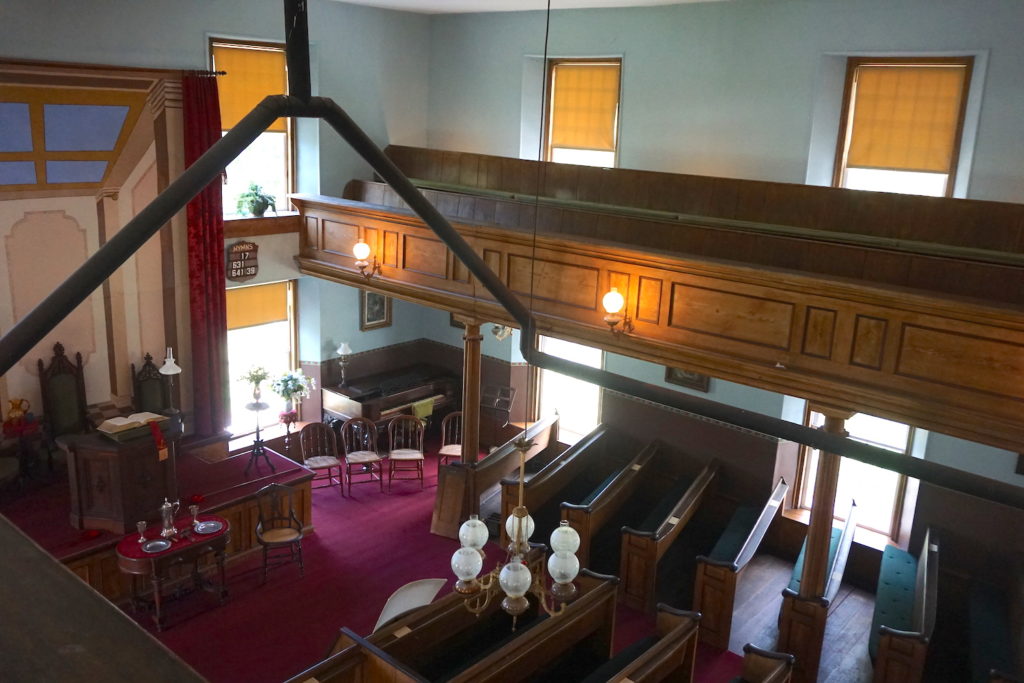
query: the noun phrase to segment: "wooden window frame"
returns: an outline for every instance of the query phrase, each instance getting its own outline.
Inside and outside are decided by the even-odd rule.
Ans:
[[[234,39],[212,36],[208,39],[207,52],[207,58],[212,67],[214,46],[239,48],[244,49],[265,49],[278,50],[285,53],[285,43],[242,39]],[[285,133],[286,137],[286,185],[290,194],[296,192],[297,163],[296,156],[296,146],[294,122],[292,117],[285,117],[286,127]],[[285,80],[287,90],[287,67],[286,65]]]
[[[899,543],[904,533],[904,515],[907,508],[908,478],[905,474],[898,473],[898,477],[892,514],[888,531],[881,531],[868,527],[857,526],[870,534],[881,534],[887,536],[893,543]],[[809,455],[811,447],[800,443],[798,453],[792,501],[794,510],[806,511],[810,510],[803,503],[806,494],[807,472],[810,459]],[[909,429],[907,438],[902,457],[913,457],[912,451],[917,429],[912,425],[907,425]],[[817,412],[809,402],[804,408],[803,426],[809,426],[811,412]],[[832,519],[842,519],[834,514]]]
[[[969,55],[952,57],[848,57],[835,155],[832,186],[838,188],[842,187],[842,182],[846,169],[846,161],[849,143],[850,108],[855,75],[858,68],[864,66],[904,66],[939,65],[962,66],[966,68],[952,152],[944,196],[952,198],[958,169],[967,104],[974,64],[974,57]]]
[[[622,57],[591,58],[565,58],[549,59],[546,68],[544,94],[544,105],[542,139],[543,143],[543,161],[551,162],[552,150],[551,142],[554,98],[553,88],[554,82],[554,73],[556,66],[564,64],[614,64],[618,66],[619,72],[619,85],[616,103],[616,117],[615,148],[613,152],[613,166],[618,168],[619,154],[619,131],[621,119],[622,67]]]

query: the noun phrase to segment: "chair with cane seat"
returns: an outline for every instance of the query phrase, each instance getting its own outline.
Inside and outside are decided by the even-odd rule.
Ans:
[[[319,474],[314,477],[314,481],[321,481],[325,480],[329,483],[312,488],[324,488],[332,486],[337,482],[340,491],[342,484],[342,463],[338,456],[337,441],[334,431],[328,425],[318,422],[314,422],[305,426],[300,432],[301,455],[304,466]],[[337,474],[332,473],[336,467]]]
[[[462,459],[462,433],[463,413],[460,411],[455,411],[446,415],[442,421],[441,426],[441,446],[438,452],[440,458],[441,464],[447,464],[449,459]]]
[[[263,582],[267,580],[269,569],[278,567],[296,560],[300,568],[300,575],[304,576],[304,569],[301,545],[303,534],[303,528],[295,513],[295,489],[275,482],[259,490],[256,495],[258,510],[258,520],[255,531],[257,541],[263,549]]]
[[[389,491],[397,474],[399,479],[419,479],[422,489],[424,485],[423,467],[424,461],[424,426],[422,420],[412,415],[399,415],[388,424],[389,447],[388,459],[389,463]],[[400,476],[400,472],[413,472],[416,476]]]
[[[383,492],[383,463],[377,448],[378,435],[375,423],[367,418],[358,417],[347,420],[341,427],[342,445],[344,451],[345,473],[349,496],[351,496],[351,488],[354,483],[364,483],[379,482],[381,492]],[[357,481],[354,477],[362,475]]]

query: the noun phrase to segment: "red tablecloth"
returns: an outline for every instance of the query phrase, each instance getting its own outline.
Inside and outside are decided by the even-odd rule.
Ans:
[[[149,553],[142,550],[143,543],[139,543],[139,534],[134,532],[124,537],[117,545],[117,554],[123,557],[133,559],[154,559],[184,550],[190,546],[205,543],[227,533],[230,529],[228,521],[221,517],[210,514],[198,514],[199,521],[222,521],[223,527],[215,533],[205,534],[199,534],[191,529],[191,517],[181,517],[175,521],[175,526],[179,531],[178,535],[171,541],[171,547],[158,553]],[[149,527],[145,533],[145,539],[151,540],[160,538],[161,527]]]

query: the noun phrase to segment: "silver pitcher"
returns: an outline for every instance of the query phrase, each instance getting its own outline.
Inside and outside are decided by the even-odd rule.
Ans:
[[[174,526],[174,519],[178,510],[180,505],[179,500],[171,503],[166,497],[164,503],[159,507],[162,521],[162,527],[161,536],[165,538],[171,537],[177,534],[177,530]]]

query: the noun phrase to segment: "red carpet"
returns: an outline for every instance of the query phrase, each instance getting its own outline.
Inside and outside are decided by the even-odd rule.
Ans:
[[[353,498],[342,498],[336,488],[313,491],[313,533],[304,540],[305,578],[300,578],[297,564],[273,571],[266,584],[262,584],[261,557],[257,554],[228,568],[230,597],[224,606],[217,606],[213,595],[194,595],[167,605],[165,632],[153,634],[213,683],[280,681],[297,674],[324,657],[340,627],[348,626],[361,635],[370,632],[388,596],[398,587],[418,578],[450,578],[449,560],[458,542],[428,533],[436,485],[437,459],[428,455],[426,466],[426,489],[421,491],[417,482],[396,482],[390,493],[381,493],[374,485],[355,486]],[[698,681],[715,682],[726,681],[739,672],[739,656],[701,649],[698,654]],[[615,642],[616,650],[653,630],[653,620],[645,615],[619,605]],[[15,506],[4,506],[14,522],[34,516],[35,526],[46,516],[39,504],[21,498]],[[52,512],[55,498],[66,497],[66,482],[37,492],[49,499],[44,507]],[[67,525],[66,503],[57,507],[62,525]],[[139,616],[139,623],[150,632],[148,614]],[[497,558],[502,552],[492,545],[488,557]],[[451,580],[441,594],[450,590]]]

